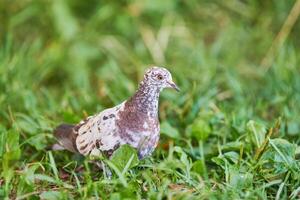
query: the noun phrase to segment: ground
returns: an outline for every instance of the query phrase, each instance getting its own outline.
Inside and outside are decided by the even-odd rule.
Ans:
[[[241,0],[219,1],[144,0],[140,1],[76,1],[48,0],[4,1],[0,5],[0,191],[0,199],[194,199],[300,199],[300,137],[300,77],[300,40],[299,1],[290,0],[280,1]],[[113,175],[110,180],[92,162],[93,158],[85,158],[71,153],[50,151],[49,146],[55,142],[51,132],[60,122],[75,123],[87,116],[118,104],[133,94],[148,65],[164,66],[172,72],[175,82],[182,88],[180,93],[164,89],[160,99],[161,140],[152,157],[138,162],[132,149],[127,147],[118,152],[113,161],[103,160],[110,168]]]

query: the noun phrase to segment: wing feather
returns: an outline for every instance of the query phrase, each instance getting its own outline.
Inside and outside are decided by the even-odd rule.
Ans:
[[[123,105],[123,103],[111,109],[105,110],[98,114],[90,117],[83,122],[85,123],[81,125],[77,132],[78,135],[76,139],[76,145],[79,152],[84,155],[88,155],[94,148],[104,151],[109,150],[114,148],[119,141],[119,137],[116,133],[116,127],[115,122],[117,114],[119,110]]]

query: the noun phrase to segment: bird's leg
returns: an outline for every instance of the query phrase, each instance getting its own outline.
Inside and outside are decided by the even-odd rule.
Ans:
[[[89,162],[97,166],[97,168],[103,172],[104,176],[107,179],[111,179],[112,177],[112,173],[108,166],[101,160],[102,161],[96,160],[98,161],[94,160],[93,160],[89,161]]]
[[[112,172],[111,171],[103,161],[101,161],[102,168],[103,170],[104,176],[107,176],[104,178],[111,179],[112,177]]]
[[[109,168],[103,161],[103,157],[101,153],[98,149],[94,149],[91,153],[90,155],[92,159],[92,163],[96,164],[96,165],[99,169],[103,171],[104,177],[108,179],[111,179],[112,175],[112,173]]]

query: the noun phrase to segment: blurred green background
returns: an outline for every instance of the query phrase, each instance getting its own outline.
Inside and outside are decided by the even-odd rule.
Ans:
[[[2,161],[0,181],[0,195],[15,197],[39,190],[39,184],[28,186],[31,179],[23,179],[17,174],[24,174],[26,169],[34,163],[46,165],[40,174],[55,175],[47,164],[52,159],[44,149],[54,141],[51,134],[53,128],[61,122],[75,123],[85,117],[122,102],[133,94],[147,67],[151,65],[165,66],[172,72],[173,78],[181,88],[181,93],[165,90],[162,94],[160,104],[160,120],[162,124],[162,140],[156,153],[154,162],[163,163],[173,145],[184,149],[193,165],[201,157],[201,176],[212,182],[205,184],[205,192],[198,188],[193,192],[177,192],[181,194],[208,198],[212,195],[241,198],[245,198],[244,188],[240,188],[233,192],[231,187],[227,188],[231,183],[219,161],[212,162],[211,157],[220,155],[223,145],[228,145],[247,162],[252,164],[235,163],[234,173],[242,173],[242,164],[253,169],[252,182],[254,196],[260,194],[262,198],[275,197],[280,183],[275,182],[269,191],[262,186],[270,181],[261,174],[255,174],[257,169],[251,160],[256,150],[263,143],[256,138],[255,144],[246,139],[250,127],[255,127],[254,134],[261,133],[263,141],[267,129],[274,126],[275,120],[281,117],[281,128],[273,137],[284,138],[287,143],[296,145],[292,158],[298,155],[300,139],[300,72],[299,66],[300,44],[300,20],[289,26],[291,32],[283,30],[287,38],[279,34],[279,39],[285,40],[282,44],[275,39],[297,1],[291,0],[252,0],[204,1],[164,0],[116,1],[88,0],[84,1],[62,0],[0,0],[0,161]],[[296,196],[299,188],[299,180],[289,175],[278,197]],[[58,166],[64,166],[67,160],[71,162],[71,155],[57,155]],[[196,187],[189,181],[168,177],[169,182]],[[85,198],[93,196],[91,185],[86,185],[86,192],[75,194]],[[298,161],[294,160],[297,167],[283,173],[300,174]],[[161,188],[160,198],[168,197],[171,191]],[[264,64],[273,43],[275,47],[271,52],[271,60]],[[116,186],[110,192],[114,191],[122,197],[123,193]],[[206,165],[212,166],[215,170],[202,172]],[[211,189],[214,183],[220,184],[215,194]],[[131,180],[155,181],[150,177]],[[156,190],[152,189],[154,198],[160,189],[157,185]],[[60,191],[69,190],[63,185],[59,185]],[[185,155],[181,151],[175,149],[180,156]],[[291,20],[297,20],[298,16],[294,16]]]

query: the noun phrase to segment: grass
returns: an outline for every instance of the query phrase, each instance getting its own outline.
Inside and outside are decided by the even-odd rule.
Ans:
[[[289,15],[296,1],[291,0],[281,1],[240,1],[236,0],[224,1],[148,1],[68,1],[54,0],[4,1],[0,5],[0,35],[1,39],[0,56],[0,199],[235,199],[300,199],[300,136],[300,84],[299,74],[300,55],[299,42],[300,26],[296,15]],[[66,152],[54,152],[46,150],[54,141],[52,129],[62,122],[75,123],[87,116],[119,103],[132,95],[147,66],[152,64],[165,66],[170,70],[181,89],[181,93],[165,90],[161,96],[160,106],[161,140],[153,156],[131,166],[135,162],[133,156],[123,160],[125,167],[121,170],[113,162],[109,164],[113,173],[112,180],[108,178],[85,158]]]

